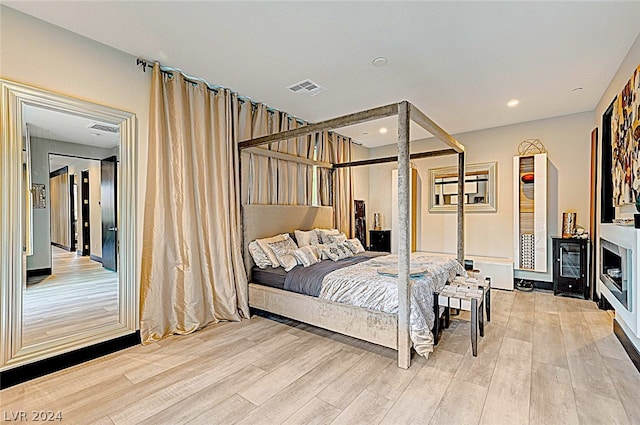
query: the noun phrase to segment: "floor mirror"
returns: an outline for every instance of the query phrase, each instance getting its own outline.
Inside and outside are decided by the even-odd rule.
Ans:
[[[11,81],[0,80],[2,132],[0,142],[0,202],[2,206],[0,228],[0,372],[131,334],[136,333],[138,318],[136,287],[136,151],[137,123],[135,114]]]

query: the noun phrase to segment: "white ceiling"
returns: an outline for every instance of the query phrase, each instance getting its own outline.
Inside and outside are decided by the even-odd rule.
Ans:
[[[640,31],[640,2],[395,2],[197,2],[91,1],[85,2],[41,1],[2,1],[6,5],[137,56],[158,60],[163,64],[180,68],[185,72],[313,122],[405,99],[413,103],[450,133],[457,133],[592,110]],[[378,122],[343,132],[370,146],[391,143],[396,131],[392,122],[386,137],[378,137]],[[285,88],[308,77],[329,90],[314,97],[298,96]],[[373,67],[371,61],[381,55],[390,60],[385,67]],[[518,108],[505,107],[512,97],[521,100]]]
[[[113,148],[119,144],[120,134],[89,128],[89,126],[95,123],[106,125],[113,128],[113,124],[108,124],[92,119],[64,112],[37,107],[30,105],[23,106],[23,123],[29,126],[29,132],[31,137],[37,137],[46,139],[106,148]]]

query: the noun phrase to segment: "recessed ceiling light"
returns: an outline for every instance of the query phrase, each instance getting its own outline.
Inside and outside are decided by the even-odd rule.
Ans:
[[[90,135],[98,137],[99,136],[101,136],[101,134],[93,132],[91,133],[90,134]]]
[[[388,131],[389,130],[385,127],[381,127],[379,130],[379,133],[382,134],[386,134]]]
[[[512,108],[517,106],[518,104],[519,106],[519,100],[515,99],[511,99],[507,104],[508,107]]]
[[[584,89],[581,87],[576,87],[571,90],[573,92],[579,91]]]
[[[373,66],[379,67],[383,67],[384,66],[388,63],[388,59],[385,57],[376,57],[378,58],[374,58],[372,61]]]
[[[364,132],[363,131],[362,136],[364,136],[368,135],[368,132]]]

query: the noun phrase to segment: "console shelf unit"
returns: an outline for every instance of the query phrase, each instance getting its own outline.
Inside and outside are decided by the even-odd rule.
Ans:
[[[513,169],[514,173],[514,269],[537,272],[547,272],[547,252],[548,248],[547,231],[547,153],[541,153],[533,155],[514,157]]]

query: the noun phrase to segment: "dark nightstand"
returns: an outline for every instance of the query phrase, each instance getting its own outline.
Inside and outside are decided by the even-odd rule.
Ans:
[[[553,273],[554,295],[565,295],[574,296],[582,298],[588,298],[588,284],[587,273],[588,255],[587,248],[590,240],[585,239],[553,237]]]
[[[369,230],[369,249],[372,251],[387,252],[391,252],[391,230]]]

